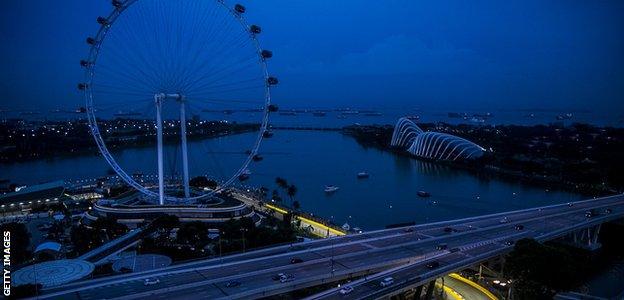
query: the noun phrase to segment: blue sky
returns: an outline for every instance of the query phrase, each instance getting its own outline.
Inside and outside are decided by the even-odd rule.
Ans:
[[[261,43],[276,55],[270,63],[270,71],[280,77],[280,85],[274,92],[274,100],[283,107],[324,107],[347,106],[385,108],[488,109],[542,108],[563,109],[590,109],[604,111],[624,111],[624,1],[431,1],[385,0],[300,1],[255,0],[246,3],[248,20],[262,26]],[[22,0],[4,2],[0,15],[0,57],[2,68],[0,75],[0,108],[18,108],[25,109],[81,106],[83,100],[74,87],[83,78],[78,62],[87,53],[85,38],[97,30],[96,17],[110,12],[110,2],[102,0]]]

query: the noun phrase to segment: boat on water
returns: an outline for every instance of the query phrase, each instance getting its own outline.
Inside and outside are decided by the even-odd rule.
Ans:
[[[364,171],[357,173],[357,178],[364,179],[364,178],[368,178],[370,177],[369,173],[368,173]]]
[[[325,185],[324,192],[327,193],[333,193],[337,191],[338,189],[339,191],[339,187],[332,185],[327,185],[326,187]]]
[[[113,116],[117,117],[134,116],[138,116],[142,114],[134,111],[119,111],[113,114],[115,115]]]
[[[429,197],[432,195],[428,192],[424,191],[420,190],[422,191],[418,191],[417,194],[420,197]]]

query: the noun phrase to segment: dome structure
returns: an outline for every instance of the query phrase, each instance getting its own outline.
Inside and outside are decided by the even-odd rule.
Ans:
[[[451,161],[473,159],[482,156],[486,150],[482,147],[466,139],[445,133],[433,132],[425,132],[420,128],[411,120],[407,118],[400,118],[395,125],[391,142],[391,146],[403,148],[406,148],[408,152],[417,157],[425,159]]]
[[[417,135],[423,133],[423,130],[416,125],[413,121],[407,118],[403,117],[398,120],[395,126],[393,133],[391,142],[391,146],[398,147],[407,148],[411,146],[413,142]]]

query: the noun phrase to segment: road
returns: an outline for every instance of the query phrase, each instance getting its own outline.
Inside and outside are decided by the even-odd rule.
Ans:
[[[506,241],[530,237],[541,239],[548,239],[560,236],[573,229],[618,218],[624,217],[624,197],[620,195],[593,200],[579,201],[570,206],[566,204],[496,214],[394,229],[382,230],[291,245],[285,245],[217,259],[204,260],[141,273],[120,275],[94,280],[88,280],[46,290],[40,299],[126,299],[155,298],[170,299],[211,298],[248,299],[271,295],[359,276],[365,276],[363,280],[352,282],[355,289],[347,298],[374,298],[410,285],[422,283],[509,250],[513,246],[505,245]],[[389,271],[395,279],[395,285],[383,289],[379,287],[379,271]],[[612,209],[612,213],[586,219],[585,212],[588,208],[607,208]],[[331,289],[310,299],[343,298],[338,293],[338,289]],[[273,275],[282,272],[294,275],[293,281],[282,283],[272,280]],[[144,278],[158,278],[160,283],[150,286],[143,286]],[[441,265],[434,269],[427,268],[426,263],[435,259]],[[226,283],[233,280],[240,282],[240,286],[227,288]],[[289,264],[293,257],[301,258],[303,263]],[[446,242],[448,249],[436,250],[436,246]],[[524,230],[515,230],[515,224],[525,225]],[[505,216],[506,223],[500,223]]]

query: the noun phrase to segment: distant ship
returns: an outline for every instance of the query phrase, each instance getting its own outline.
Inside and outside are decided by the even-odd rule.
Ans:
[[[319,111],[317,112],[313,112],[313,116],[322,117],[326,116],[326,112],[323,112]]]
[[[142,114],[137,112],[132,111],[128,111],[126,112],[122,111],[118,111],[118,112],[113,115],[116,116],[138,116]]]
[[[572,113],[565,113],[567,114],[559,115],[555,118],[558,120],[567,120],[572,118],[573,117]]]
[[[357,174],[357,178],[363,179],[365,178],[369,178],[370,176],[367,172],[363,171],[358,173]]]
[[[407,116],[406,118],[413,121],[418,121],[420,118],[421,117],[417,115],[413,115],[411,116]]]
[[[432,195],[428,192],[424,191],[418,191],[417,194],[419,197],[429,197]]]
[[[338,189],[339,191],[339,187],[332,185],[327,185],[326,187],[325,185],[324,192],[330,194],[328,193],[333,193],[337,191]]]

